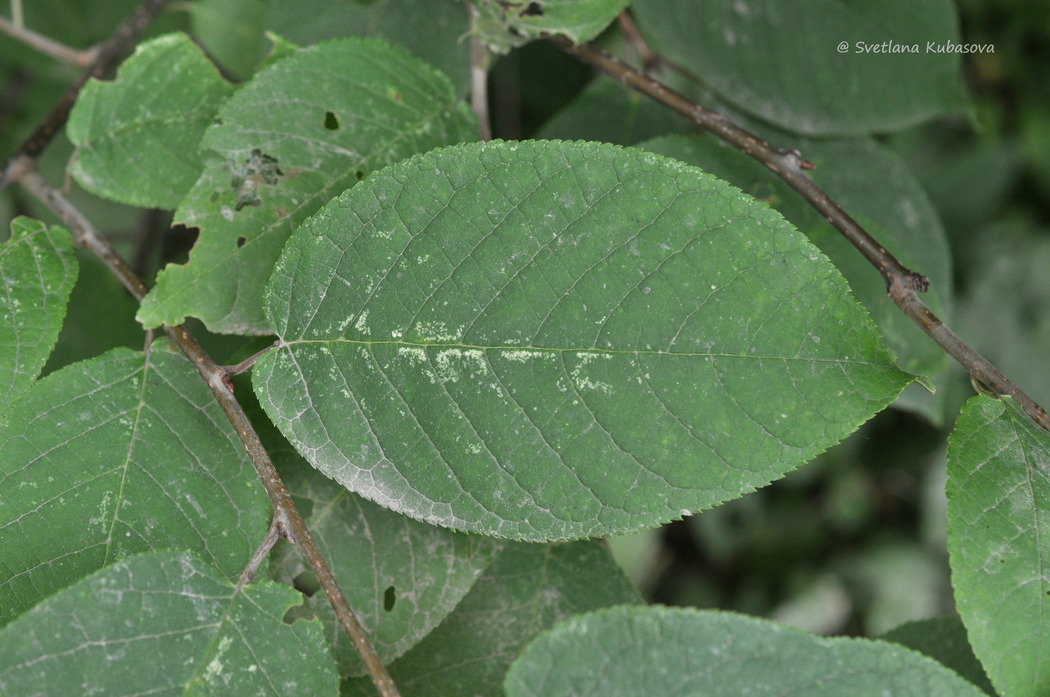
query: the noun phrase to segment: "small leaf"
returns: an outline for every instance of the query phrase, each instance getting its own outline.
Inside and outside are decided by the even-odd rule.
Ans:
[[[70,139],[78,149],[69,171],[82,187],[100,196],[135,206],[174,209],[203,170],[203,160],[199,153],[199,144],[204,131],[212,122],[219,105],[233,90],[195,44],[185,34],[170,34],[141,44],[119,70],[116,80],[109,83],[92,80],[84,86],[70,115],[67,130]]]
[[[7,622],[53,592],[122,557],[140,551],[169,548],[189,549],[206,557],[228,576],[238,573],[267,531],[269,506],[241,444],[190,362],[157,344],[147,358],[126,348],[65,368],[38,382],[0,428],[0,491],[4,491],[0,511],[0,570],[0,625]]]
[[[1032,421],[1012,399],[980,396],[972,398],[961,412],[949,442],[947,491],[948,495],[949,550],[957,609],[967,628],[973,649],[999,693],[1016,697],[1038,697],[1050,691],[1050,626],[1033,618],[1044,617],[1050,608],[1050,543],[1046,531],[1050,525],[1050,437]]]
[[[629,0],[470,0],[479,10],[479,18],[475,33],[495,51],[505,53],[512,48],[543,36],[555,34],[567,37],[577,44],[595,37],[611,23],[621,11],[627,7]]]
[[[830,697],[983,697],[982,691],[927,657],[892,644],[862,639],[823,638],[768,621],[726,613],[662,607],[622,607],[572,618],[537,638],[510,668],[505,683],[507,697],[557,697],[575,695],[615,695],[619,697],[651,697],[655,695],[703,695],[707,697],[736,697],[740,695]]]
[[[490,539],[458,533],[413,521],[361,498],[309,467],[302,459],[291,473],[286,465],[281,468],[284,481],[305,512],[306,522],[383,662],[390,663],[425,637],[452,611],[499,552],[501,546]],[[324,620],[342,676],[365,674],[363,666],[322,593],[315,593],[305,601],[306,609]],[[273,554],[277,580],[291,582],[308,570],[298,549],[282,542]]]
[[[653,50],[686,67],[725,98],[747,112],[798,133],[810,135],[859,135],[877,131],[896,131],[960,109],[966,104],[962,83],[960,52],[927,47],[960,45],[956,12],[952,0],[921,0],[904,4],[891,0],[844,0],[837,2],[810,2],[789,5],[773,0],[633,0],[631,9]]]
[[[201,230],[187,265],[167,265],[137,315],[147,328],[181,323],[187,315],[200,317],[211,331],[227,333],[268,333],[262,310],[262,288],[291,230],[337,193],[353,186],[375,169],[422,151],[475,137],[472,117],[465,105],[456,99],[447,78],[401,50],[375,40],[336,40],[310,47],[268,66],[224,104],[219,115],[221,123],[207,132],[203,144],[222,159],[212,160],[177,211],[175,221]]]
[[[70,294],[77,278],[78,268],[72,250],[69,234],[66,230],[24,217],[18,217],[11,222],[11,237],[0,245],[0,413],[4,412],[26,391],[39,375],[58,338]]]
[[[540,632],[573,615],[613,605],[643,602],[602,543],[588,541],[575,543],[546,545],[508,544],[463,600],[437,629],[390,667],[391,675],[404,697],[426,697],[450,695],[500,695],[506,670],[525,645]],[[372,688],[364,678],[351,683],[363,694],[373,694]]]
[[[468,30],[468,16],[461,2],[426,0],[372,0],[334,3],[330,0],[300,0],[285,2],[270,0],[266,26],[302,45],[308,45],[332,38],[353,36],[380,39],[398,45],[440,70],[452,80],[457,95],[461,97],[470,92],[470,42],[462,39]]]
[[[289,440],[315,467],[364,497],[427,522],[487,534],[535,541],[598,536],[653,526],[746,493],[784,474],[836,442],[893,399],[909,378],[895,369],[872,324],[829,261],[776,214],[700,170],[644,153],[599,144],[532,142],[478,144],[445,149],[393,166],[340,197],[299,228],[278,264],[268,289],[267,312],[282,344],[257,362],[252,377],[262,405]]]
[[[0,694],[27,697],[76,694],[115,697],[147,694],[300,697],[338,694],[338,680],[318,622],[283,623],[283,614],[301,598],[292,588],[268,582],[253,583],[238,591],[225,575],[202,559],[189,554],[167,551],[143,554],[123,560],[44,601],[0,632]]]

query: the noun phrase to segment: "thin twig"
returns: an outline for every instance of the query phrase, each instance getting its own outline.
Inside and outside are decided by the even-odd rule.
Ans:
[[[763,164],[792,187],[852,243],[879,272],[885,281],[888,295],[898,307],[975,379],[999,395],[1012,397],[1038,425],[1050,432],[1050,419],[1045,409],[1008,379],[993,365],[954,333],[919,299],[918,293],[928,290],[928,279],[904,266],[832,200],[802,171],[814,168],[797,150],[777,148],[739,126],[723,115],[706,109],[659,82],[634,69],[611,54],[589,44],[578,45],[556,36],[550,40],[568,53],[687,118]]]
[[[287,539],[296,544],[329,600],[336,615],[352,642],[381,697],[398,697],[399,693],[322,555],[249,419],[233,393],[227,370],[213,361],[190,334],[181,326],[164,328],[172,341],[190,360],[210,389],[245,448],[270,500],[273,511],[273,526]],[[83,214],[31,167],[22,168],[19,183],[40,200],[69,227],[80,244],[92,250],[140,303],[148,290],[145,285]]]
[[[17,22],[0,17],[0,31],[32,48],[61,62],[80,68],[85,68],[90,65],[99,50],[95,47],[82,50],[73,49],[25,27]]]
[[[238,590],[250,583],[254,578],[258,570],[278,540],[281,536],[280,528],[274,519],[269,528],[267,535],[251,557],[246,565],[239,578],[237,586]]]
[[[488,95],[488,70],[490,59],[490,53],[484,41],[476,34],[479,11],[475,5],[468,1],[466,3],[470,19],[471,81],[471,105],[479,123],[479,139],[486,142],[492,140],[492,130],[489,112]]]
[[[259,357],[276,347],[276,342],[274,344],[263,349],[250,356],[244,360],[236,364],[225,367],[227,374],[231,376],[239,375],[250,370]]]
[[[661,57],[650,49],[637,27],[629,10],[623,10],[617,17],[617,24],[628,45],[632,47],[637,54],[639,63],[647,74],[659,66]]]

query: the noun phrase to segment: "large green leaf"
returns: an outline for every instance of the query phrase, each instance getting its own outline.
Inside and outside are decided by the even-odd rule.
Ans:
[[[433,524],[528,540],[582,538],[653,526],[740,495],[781,476],[837,441],[894,398],[909,378],[895,368],[866,313],[851,298],[843,279],[820,252],[769,209],[697,169],[646,153],[590,143],[531,142],[479,144],[444,149],[391,167],[330,203],[297,231],[277,266],[267,292],[267,313],[281,343],[254,366],[255,391],[274,422],[315,467],[368,499]]]
[[[564,36],[578,43],[592,39],[605,29],[628,4],[630,0],[470,0],[478,10],[478,20],[474,33],[496,51],[505,52],[511,48],[543,36],[555,34]]]
[[[571,618],[534,641],[510,668],[505,684],[507,697],[557,697],[575,695],[615,695],[619,697],[651,697],[655,695],[703,695],[707,697],[736,697],[740,695],[828,697],[983,697],[982,691],[931,659],[890,643],[858,639],[823,638],[767,621],[731,614],[684,609],[624,607]]]
[[[284,480],[303,511],[309,528],[384,663],[392,662],[428,634],[452,611],[499,552],[500,545],[491,539],[463,534],[420,523],[358,497],[300,461],[300,466],[290,474],[287,467],[282,468]],[[323,618],[342,675],[364,675],[364,668],[323,593],[315,593],[305,601],[305,610]],[[276,579],[290,582],[308,571],[299,549],[282,542],[275,552]]]
[[[404,697],[433,697],[449,695],[501,695],[502,681],[511,663],[538,633],[573,615],[619,604],[641,603],[641,599],[601,543],[587,541],[552,545],[508,544],[463,600],[435,631],[388,668]],[[373,689],[366,679],[352,682],[361,694],[373,694]]]
[[[194,43],[185,34],[170,34],[139,45],[133,56],[122,65],[114,82],[89,81],[80,93],[67,125],[67,134],[78,150],[69,170],[80,185],[98,195],[131,205],[174,209],[199,176],[204,164],[199,151],[200,140],[207,127],[211,125],[220,104],[233,89]]]
[[[176,221],[200,229],[200,237],[186,265],[168,265],[142,305],[138,318],[148,327],[180,323],[188,314],[201,318],[212,331],[231,333],[267,333],[262,307],[262,287],[291,231],[335,194],[356,184],[373,170],[425,150],[475,137],[472,114],[457,100],[446,77],[399,49],[379,41],[348,39],[318,44],[271,64],[225,103],[219,113],[220,123],[205,134],[203,145],[221,157],[211,161],[176,213]]]
[[[170,548],[193,550],[211,561],[227,576],[238,573],[267,531],[269,506],[242,446],[206,386],[186,359],[158,344],[147,357],[124,348],[61,370],[36,383],[0,429],[0,539],[0,625],[55,591],[120,558],[139,551]]]
[[[949,443],[948,495],[949,548],[957,608],[967,628],[973,649],[999,693],[1013,697],[1034,697],[1047,694],[1050,687],[1050,625],[1044,620],[1050,607],[1050,467],[1050,437],[1033,422],[1012,399],[977,396],[968,402],[959,417]]]
[[[169,551],[144,554],[123,560],[44,601],[0,632],[0,694],[24,697],[43,697],[53,695],[192,695],[317,697],[338,694],[338,680],[318,622],[283,623],[283,615],[301,596],[291,588],[269,582],[252,583],[239,591],[219,570],[197,556]]]
[[[897,130],[961,108],[964,104],[959,51],[939,52],[936,46],[960,46],[955,8],[951,0],[918,0],[906,3],[889,0],[809,0],[787,4],[775,0],[634,0],[631,8],[653,50],[685,66],[730,101],[750,113],[794,131],[809,135],[852,134]]]
[[[76,280],[78,269],[72,250],[69,233],[61,227],[51,227],[29,218],[19,217],[11,222],[11,237],[0,246],[0,361],[0,412],[6,411],[36,380],[58,338],[70,293]]]

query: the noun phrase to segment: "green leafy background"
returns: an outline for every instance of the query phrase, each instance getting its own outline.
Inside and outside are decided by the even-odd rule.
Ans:
[[[700,26],[691,15],[669,27],[653,14],[688,2],[634,3],[635,16],[650,47],[672,54],[681,46],[680,60],[688,70],[701,72],[692,52],[718,53],[717,69],[699,75],[710,84],[699,84],[667,64],[649,64],[651,72],[700,100],[740,117],[741,111],[779,120],[783,131],[761,130],[779,145],[798,147],[819,166],[812,174],[829,187],[840,181],[851,186],[833,193],[846,200],[852,187],[860,189],[859,205],[883,192],[890,202],[865,211],[862,219],[910,263],[934,279],[934,290],[926,299],[941,310],[954,310],[949,317],[957,330],[1045,404],[1050,400],[1046,372],[1036,358],[1047,351],[1045,267],[1047,146],[1050,123],[1044,66],[1050,58],[1047,6],[1014,0],[992,3],[981,0],[963,0],[955,7],[928,1],[893,10],[902,12],[886,25],[917,33],[932,26],[924,13],[940,12],[946,26],[957,9],[962,41],[995,44],[995,54],[963,56],[961,60],[936,59],[918,66],[908,56],[828,54],[838,37],[826,45],[814,46],[812,27],[844,28],[835,22],[839,11],[861,10],[860,21],[848,22],[845,28],[867,42],[865,12],[879,10],[880,4],[840,4],[832,11],[814,1],[791,8],[791,15],[806,16],[806,31],[769,31],[767,10],[785,11],[771,3],[723,3],[719,10],[733,12],[763,10],[763,21],[731,24],[737,42],[758,42],[768,50],[753,53],[760,66],[726,57],[718,43],[721,27]],[[754,615],[770,615],[816,631],[874,635],[905,619],[953,612],[947,578],[945,511],[943,438],[957,408],[973,393],[969,382],[957,370],[933,377],[939,393],[931,398],[902,397],[910,411],[890,410],[881,413],[856,436],[763,490],[673,525],[628,539],[610,541],[618,556],[627,545],[634,545],[641,560],[631,572],[647,600],[736,609]],[[297,50],[292,41],[307,47],[322,38],[356,35],[380,37],[444,70],[450,77],[454,96],[461,97],[469,90],[467,13],[459,2],[426,0],[323,1],[319,0],[203,0],[164,14],[151,31],[155,37],[177,30],[190,30],[231,80],[251,79],[255,66],[276,64]],[[406,694],[428,694],[428,685],[439,685],[441,693],[498,693],[507,664],[521,651],[521,643],[498,641],[485,630],[513,617],[530,627],[543,628],[549,624],[525,622],[533,608],[554,606],[555,591],[541,576],[557,567],[537,560],[544,554],[579,560],[570,573],[588,581],[579,587],[578,602],[563,606],[557,619],[602,605],[637,600],[637,596],[592,598],[615,570],[602,547],[593,543],[557,546],[509,545],[430,634],[406,651],[394,662],[395,676]],[[539,133],[566,139],[595,138],[628,144],[692,130],[689,126],[628,92],[612,81],[598,80],[580,91],[587,77],[578,64],[542,42],[532,42],[494,62],[492,98],[498,107],[497,132],[505,138],[526,138]],[[983,539],[964,522],[953,523],[952,537],[981,540],[972,559],[953,551],[960,605],[980,660],[1003,692],[1037,695],[1042,688],[1041,634],[1031,631],[1031,619],[1042,607],[1033,582],[1016,588],[1017,602],[1006,602],[998,592],[980,593],[966,579],[982,572],[999,538]],[[43,371],[47,374],[75,360],[97,357],[114,345],[143,346],[142,330],[133,320],[132,303],[88,252],[76,254],[82,268],[57,348]],[[1009,444],[1004,452],[1037,463],[1042,441],[1025,432],[1014,407],[981,400],[967,407],[953,440],[952,464],[954,516],[957,520],[977,506],[966,491],[982,470],[1006,465],[988,449],[989,443]],[[887,324],[872,300],[886,302],[876,287],[871,295],[865,287],[879,284],[851,254],[837,258],[833,238],[818,219],[808,228],[788,211],[805,210],[758,176],[737,180],[708,163],[704,165],[783,213],[833,258],[887,336],[887,343],[909,371],[937,373],[937,355],[908,323]],[[78,73],[74,68],[61,66],[12,40],[0,42],[0,70],[5,86],[0,143],[10,153]],[[70,196],[131,260],[137,249],[152,250],[141,267],[148,277],[158,265],[186,263],[185,252],[170,244],[196,230],[166,232],[166,216],[144,213],[87,195],[74,186]],[[87,47],[106,36],[137,1],[85,2],[69,0],[43,0],[24,4],[28,27],[77,47]],[[885,638],[914,647],[958,670],[957,655],[940,654],[928,647],[961,642],[959,620],[921,622]],[[19,315],[18,322],[38,324],[47,338],[32,348],[34,365],[45,356],[51,341],[51,321],[65,304],[63,289],[74,267],[63,260],[62,281],[46,294],[46,313]],[[1007,505],[1008,497],[991,503],[982,519],[995,519],[996,529],[1032,531],[1040,520],[1029,505]],[[55,219],[15,186],[0,191],[0,215],[8,219],[25,212],[42,219],[51,239],[56,241]],[[1018,556],[1007,560],[1008,571],[993,574],[1009,588],[1025,575],[1039,576],[1040,564],[1026,533],[1018,539]],[[39,567],[56,575],[42,584],[42,595],[25,594],[19,601],[29,606],[51,591],[72,584],[98,566],[61,566],[55,558]],[[62,182],[73,147],[61,134],[40,163],[43,175],[55,183]],[[0,511],[12,501],[19,506],[33,505],[30,484],[10,491],[6,485],[21,476],[6,457],[14,446],[5,443],[4,488],[0,494]],[[953,265],[929,233],[937,228],[924,211],[914,186],[921,185],[942,221],[955,259]],[[180,155],[218,159],[214,192],[233,187],[234,172],[223,163],[225,154],[188,147]],[[763,99],[757,101],[713,81],[725,78],[734,80],[756,65],[759,71],[746,79],[762,86]],[[353,500],[335,484],[325,483],[333,487],[331,499],[309,483],[294,493],[308,510],[313,503]],[[365,575],[365,588],[372,596],[363,607],[378,617],[388,610],[382,577]],[[958,66],[962,65],[974,99],[971,120],[958,116]],[[645,47],[624,39],[617,27],[597,40],[631,58]],[[200,326],[194,329],[217,358],[239,347],[238,340],[212,336]],[[851,140],[828,144],[838,152],[824,151],[824,138],[805,140],[805,134],[850,133]],[[70,507],[71,515],[55,529],[94,517],[82,502]],[[39,464],[24,471],[40,489],[53,485]],[[0,586],[14,587],[12,570],[24,577],[23,567],[0,567]],[[516,580],[527,577],[535,579],[534,595],[512,593]],[[21,646],[27,625],[15,619],[17,638],[5,632],[6,646]],[[11,523],[10,509],[1,514],[4,542],[19,527]],[[66,501],[83,496],[87,486],[74,476]],[[468,645],[477,661],[465,664],[451,647]],[[1035,478],[1018,484],[1017,491],[1039,498]],[[35,368],[17,379],[16,393],[29,386],[39,371]],[[27,684],[6,682],[0,692],[33,693]],[[226,237],[222,254],[237,247],[242,235],[235,231]],[[257,542],[259,530],[236,546],[242,556]],[[914,203],[914,226],[895,202]],[[239,167],[250,162],[255,145],[244,143]],[[50,379],[66,381],[61,372],[37,385],[26,399],[28,404]],[[25,564],[12,558],[19,552],[3,545],[3,563]],[[94,362],[77,368],[75,374],[95,375],[100,366]],[[60,686],[64,693],[81,690],[79,676]],[[858,82],[843,81],[835,66],[855,72]],[[397,581],[394,609],[403,610],[402,582]],[[325,683],[315,691],[332,690],[332,673],[325,662]],[[900,39],[897,28],[885,36],[880,29],[870,40]],[[897,89],[908,91],[918,83],[927,88],[902,100]],[[367,691],[358,677],[345,683],[348,690]],[[228,579],[236,574],[238,563],[219,567]],[[260,288],[270,269],[254,267]],[[296,570],[283,564],[274,570],[284,578]],[[908,166],[906,171],[885,152],[885,145]],[[936,65],[954,63],[949,71],[936,78]],[[109,392],[93,414],[103,419]],[[914,124],[934,117],[935,121],[886,133],[906,123]],[[512,549],[521,555],[514,564],[503,563]],[[291,595],[272,606],[290,607],[296,602]],[[829,86],[833,95],[854,94],[850,99],[821,96]],[[879,132],[877,145],[863,140],[873,130]],[[893,173],[890,179],[866,176],[882,170]],[[40,625],[60,631],[59,622],[48,619]],[[91,440],[76,432],[73,442],[90,445]],[[864,163],[841,171],[835,162]],[[122,83],[119,77],[98,87],[115,88]],[[195,655],[210,666],[212,657],[204,651]],[[187,514],[176,507],[170,510],[175,521]],[[987,622],[989,615],[1002,620],[1002,629]],[[65,387],[57,393],[59,401],[72,397]],[[977,684],[980,670],[963,674]],[[262,35],[267,28],[291,39]],[[551,114],[558,115],[538,132],[537,127]],[[876,84],[887,77],[894,82],[888,89]],[[241,210],[249,216],[259,211],[249,204]],[[51,541],[37,543],[46,557]],[[803,75],[803,81],[784,80],[791,73]],[[879,103],[867,103],[867,94],[881,96]],[[300,572],[295,583],[308,585],[308,578]],[[32,402],[33,408],[52,409],[54,405]],[[155,236],[153,243],[139,233],[151,230]],[[110,560],[118,558],[118,545],[112,544]],[[797,47],[820,50],[799,56]],[[534,632],[521,630],[516,634],[530,640]],[[597,577],[586,576],[588,568],[602,571]],[[39,524],[29,514],[23,518],[27,525]],[[474,138],[473,126],[467,126],[465,139]],[[1015,476],[1017,471],[1004,466],[1005,477]],[[21,401],[5,405],[21,412]],[[311,612],[305,607],[292,610],[293,615]],[[110,366],[113,354],[97,360]],[[1007,632],[1008,640],[1000,640],[994,632]],[[908,62],[907,69],[886,69],[903,63]],[[574,105],[562,112],[562,107],[578,96]],[[271,193],[264,188],[259,198],[264,201]],[[759,127],[758,121],[743,116],[744,121]],[[180,574],[171,574],[173,583],[181,583]],[[213,318],[211,325],[220,330],[223,325]],[[268,331],[261,321],[254,331]],[[303,479],[322,481],[316,473]],[[17,263],[18,274],[30,268]],[[698,35],[715,39],[698,43]],[[282,243],[274,242],[274,259]],[[15,675],[7,665],[5,679]],[[135,550],[120,546],[119,554]],[[112,175],[126,176],[131,168]],[[239,397],[248,389],[238,386]],[[818,79],[832,75],[834,82]],[[709,2],[701,9],[712,12]]]

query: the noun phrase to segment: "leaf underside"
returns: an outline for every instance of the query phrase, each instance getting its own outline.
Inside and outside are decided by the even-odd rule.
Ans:
[[[413,517],[458,529],[533,541],[597,536],[652,526],[744,494],[784,474],[845,436],[894,398],[909,378],[896,369],[870,320],[827,259],[779,216],[713,177],[674,161],[617,147],[583,143],[481,143],[437,151],[388,168],[332,202],[298,230],[279,261],[267,291],[267,313],[282,345],[257,362],[252,377],[264,409],[310,463],[354,492]]]

